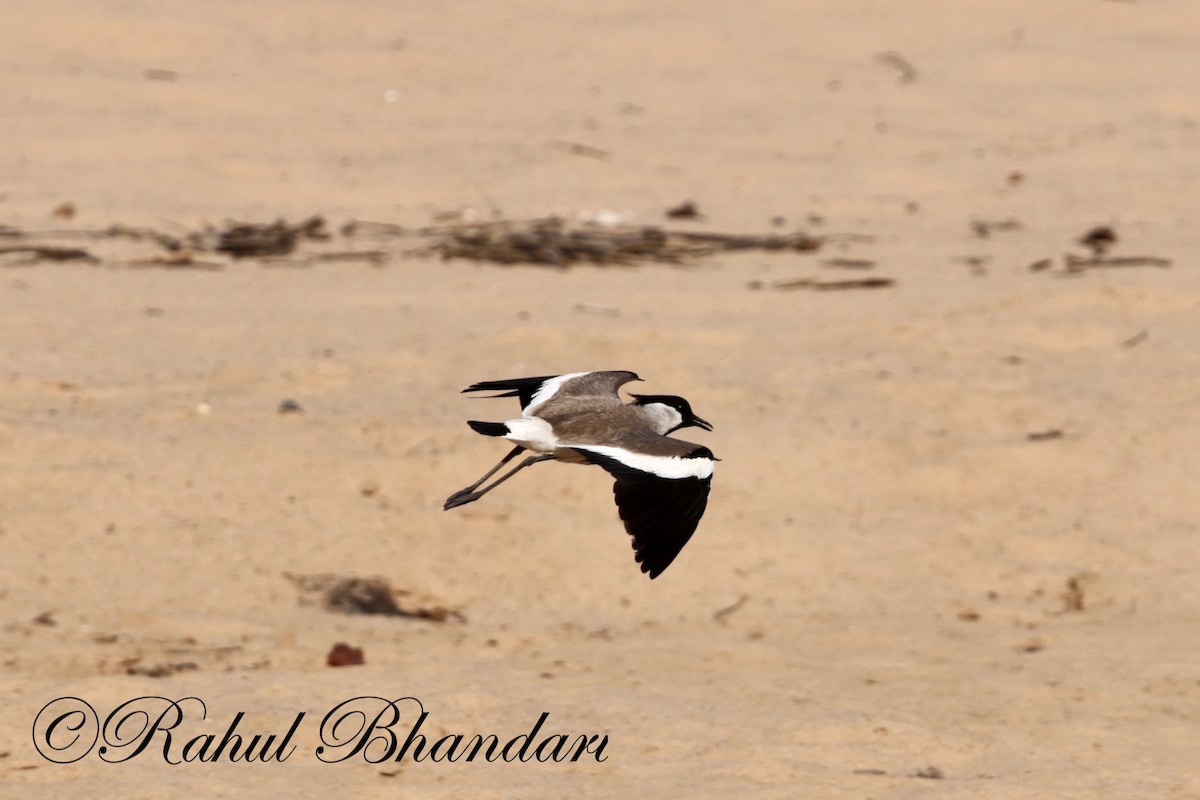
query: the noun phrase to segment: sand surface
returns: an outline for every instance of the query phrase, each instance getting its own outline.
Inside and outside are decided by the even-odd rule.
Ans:
[[[706,215],[687,229],[762,233],[800,229],[828,238],[820,252],[723,254],[686,267],[513,267],[392,255],[383,265],[226,263],[220,271],[129,268],[133,243],[94,242],[103,263],[0,267],[0,796],[13,797],[1163,798],[1200,796],[1200,502],[1194,465],[1200,448],[1200,224],[1200,6],[1189,0],[940,3],[784,2],[411,4],[115,2],[7,3],[0,36],[0,223],[27,229],[152,225],[170,231],[233,219],[367,219],[421,226],[443,211],[522,218],[609,210],[648,225],[688,198]],[[458,390],[480,380],[588,369],[634,369],[648,391],[685,395],[716,430],[686,432],[722,457],[702,527],[674,565],[653,583],[638,572],[600,470],[543,464],[475,505],[443,513],[443,498],[482,473],[505,449],[463,423],[512,415],[512,401],[468,400]],[[161,741],[121,765],[92,753],[69,765],[49,764],[33,746],[34,717],[56,697],[78,696],[104,715],[127,699],[201,697],[208,719],[191,707],[179,734],[222,733],[240,711],[242,732],[282,732],[305,711],[286,762],[166,765]],[[320,718],[342,700],[417,697],[429,713],[423,733],[520,735],[547,711],[546,732],[608,736],[604,757],[569,763],[320,762]],[[320,604],[320,576],[386,580],[402,608],[454,611],[446,621],[335,613]],[[1112,255],[1162,257],[1173,266],[1063,271],[1063,255],[1095,224],[1118,231]],[[836,292],[775,290],[777,281],[845,278],[828,258],[870,259],[893,288]],[[336,641],[363,649],[365,666],[328,668],[325,657]]]

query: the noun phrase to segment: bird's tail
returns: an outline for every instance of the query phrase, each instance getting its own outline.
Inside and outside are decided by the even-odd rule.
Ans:
[[[468,421],[468,425],[478,433],[488,436],[497,437],[504,437],[510,432],[507,423],[501,423],[474,421]]]

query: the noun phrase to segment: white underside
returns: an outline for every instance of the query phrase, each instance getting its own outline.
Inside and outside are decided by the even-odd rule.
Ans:
[[[580,372],[558,376],[547,381],[541,387],[533,396],[530,402],[522,412],[524,417],[533,417],[538,407],[548,401],[555,395],[565,382],[578,377],[589,374],[588,372]]]
[[[564,445],[610,457],[631,468],[667,479],[695,478],[704,479],[711,477],[714,470],[714,462],[706,457],[690,458],[655,456],[638,453],[618,447],[603,445]]]
[[[505,423],[509,430],[504,438],[535,452],[551,453],[557,449],[558,443],[551,426],[548,422],[540,418],[533,417],[510,420]]]

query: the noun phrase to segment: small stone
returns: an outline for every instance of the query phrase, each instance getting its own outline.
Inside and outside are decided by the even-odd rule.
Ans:
[[[365,664],[363,649],[359,648],[353,647],[343,642],[338,642],[332,648],[327,657],[327,665],[331,667],[354,666]]]

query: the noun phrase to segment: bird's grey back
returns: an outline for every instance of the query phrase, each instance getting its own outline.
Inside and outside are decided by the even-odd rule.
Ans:
[[[561,425],[570,423],[574,419],[584,419],[598,412],[604,412],[625,407],[618,394],[620,386],[638,378],[634,373],[626,371],[602,371],[588,373],[570,379],[561,386],[550,399],[535,409],[535,415],[547,420],[557,430]]]
[[[553,424],[555,435],[563,446],[604,444],[654,456],[683,457],[699,449],[701,445],[660,435],[650,427],[650,420],[635,407],[619,404],[614,407],[563,419]]]

